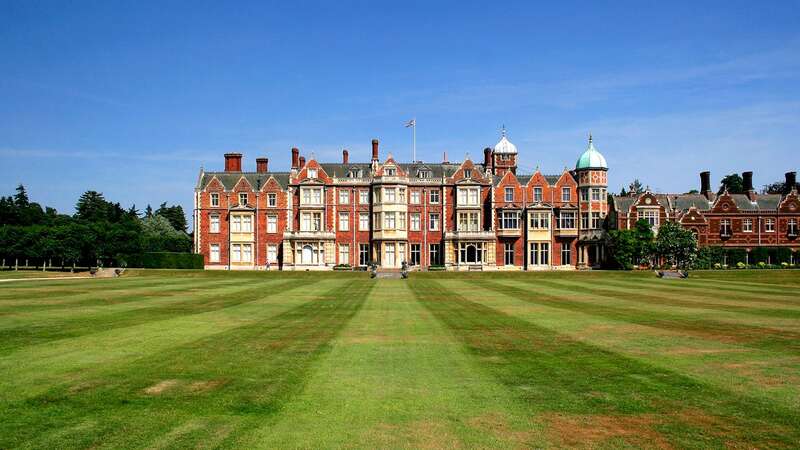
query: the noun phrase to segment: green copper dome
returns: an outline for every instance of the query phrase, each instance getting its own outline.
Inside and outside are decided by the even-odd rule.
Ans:
[[[589,139],[588,149],[583,153],[576,163],[576,170],[587,169],[607,169],[608,167],[605,159],[601,153],[597,151],[592,142],[592,138],[590,134]]]

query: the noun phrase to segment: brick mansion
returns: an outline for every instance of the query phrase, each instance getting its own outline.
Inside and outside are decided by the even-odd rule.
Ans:
[[[331,163],[303,157],[297,148],[291,149],[291,169],[287,172],[270,171],[268,158],[256,158],[256,171],[243,171],[241,153],[226,153],[224,171],[212,172],[201,170],[195,190],[193,215],[195,252],[203,254],[206,269],[255,269],[306,270],[330,269],[336,266],[365,266],[373,262],[384,268],[399,268],[404,261],[412,268],[444,267],[448,270],[531,270],[597,267],[605,260],[606,230],[610,227],[628,228],[640,218],[648,220],[655,229],[667,220],[676,220],[697,233],[699,245],[775,245],[798,249],[797,236],[800,205],[796,189],[781,195],[757,195],[752,189],[752,173],[743,174],[750,187],[748,195],[711,194],[709,173],[704,173],[701,194],[673,195],[646,193],[636,196],[607,196],[607,162],[591,140],[572,170],[546,176],[539,171],[526,175],[517,172],[518,150],[504,132],[496,146],[484,149],[482,161],[398,162],[389,154],[381,158],[378,140],[373,140],[370,162],[351,162],[345,149],[340,163]]]

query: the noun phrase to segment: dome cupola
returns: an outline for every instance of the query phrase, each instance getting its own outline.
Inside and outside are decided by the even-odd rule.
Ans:
[[[607,169],[608,167],[604,156],[594,147],[591,134],[589,136],[588,148],[579,158],[576,163],[576,170],[595,169]]]
[[[499,154],[518,154],[517,147],[507,139],[505,127],[503,125],[502,132],[502,136],[500,140],[494,147],[494,153]]]

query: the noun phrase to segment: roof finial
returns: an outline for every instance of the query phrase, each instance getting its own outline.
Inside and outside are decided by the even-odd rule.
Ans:
[[[589,135],[589,144],[591,144],[593,139],[592,138],[592,134],[590,130]]]
[[[501,129],[501,133],[502,137],[506,137],[506,128],[504,124],[503,124]]]

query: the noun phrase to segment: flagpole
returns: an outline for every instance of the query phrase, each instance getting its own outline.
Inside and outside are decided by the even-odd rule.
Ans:
[[[414,118],[412,134],[413,135],[412,152],[413,152],[412,159],[413,157],[412,163],[416,162],[416,119]]]

